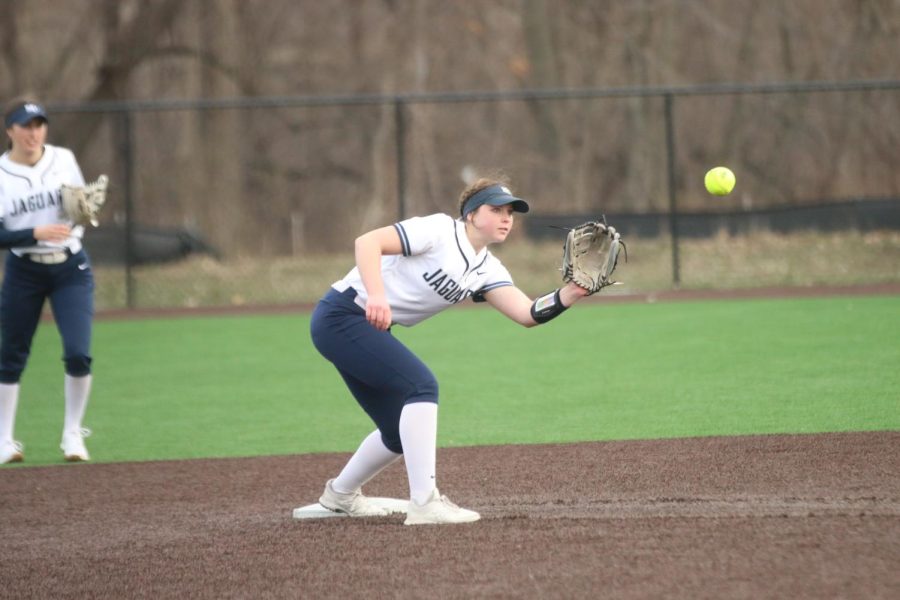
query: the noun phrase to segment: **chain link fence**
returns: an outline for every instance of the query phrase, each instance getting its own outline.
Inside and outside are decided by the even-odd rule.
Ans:
[[[464,182],[477,174],[505,173],[517,194],[532,201],[532,212],[522,217],[510,241],[495,250],[527,293],[537,293],[557,284],[561,232],[554,228],[605,215],[628,238],[630,263],[622,268],[620,293],[679,287],[726,287],[900,281],[900,170],[900,81],[545,90],[511,92],[256,98],[51,105],[51,143],[73,147],[89,180],[104,172],[111,177],[111,193],[99,228],[87,232],[85,243],[96,265],[98,309],[302,304],[315,301],[331,283],[353,266],[353,239],[362,232],[409,216],[454,211]],[[739,179],[733,194],[720,199],[703,190],[704,171],[719,164],[730,166]],[[833,256],[860,266],[835,281]]]

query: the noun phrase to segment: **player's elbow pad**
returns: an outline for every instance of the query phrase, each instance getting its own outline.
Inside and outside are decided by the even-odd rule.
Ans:
[[[541,324],[548,322],[558,316],[568,308],[562,304],[559,289],[557,289],[552,292],[538,298],[534,302],[531,307],[531,316],[536,323]]]

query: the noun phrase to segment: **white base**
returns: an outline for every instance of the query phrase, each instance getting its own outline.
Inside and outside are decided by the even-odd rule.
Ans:
[[[317,503],[293,509],[293,519],[315,519],[341,517],[347,517],[346,513],[340,513],[332,511],[324,507]],[[387,509],[392,513],[405,514],[407,511],[408,501],[395,498],[371,497],[367,499],[375,505],[383,507]]]

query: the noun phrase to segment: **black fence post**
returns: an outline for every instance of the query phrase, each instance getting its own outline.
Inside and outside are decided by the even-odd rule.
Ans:
[[[121,151],[124,165],[123,182],[124,207],[125,219],[124,225],[125,247],[125,279],[126,307],[130,309],[135,308],[135,284],[133,275],[134,257],[134,234],[133,187],[134,167],[133,144],[133,114],[127,109],[122,112],[122,146]]]
[[[405,152],[405,143],[406,131],[405,112],[404,107],[405,103],[400,97],[396,97],[394,101],[397,166],[396,164],[397,182],[398,221],[403,221],[406,217],[405,182],[406,177]]]
[[[668,93],[664,97],[668,180],[669,210],[670,229],[672,248],[672,264],[673,286],[677,288],[680,284],[679,240],[677,219],[678,215],[676,196],[675,146],[674,139],[673,95]]]

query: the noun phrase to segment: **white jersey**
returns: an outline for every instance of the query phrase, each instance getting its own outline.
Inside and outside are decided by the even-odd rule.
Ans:
[[[45,144],[43,156],[33,167],[11,161],[7,152],[0,156],[0,226],[9,231],[28,229],[43,225],[58,224],[75,225],[72,221],[62,215],[61,184],[84,186],[85,182],[81,171],[73,153],[68,149]],[[84,229],[81,225],[73,227],[71,235],[63,242],[38,241],[37,245],[26,247],[17,247],[11,250],[19,255],[32,252],[50,252],[68,248],[74,253],[79,252]]]
[[[382,274],[387,300],[391,308],[394,324],[411,326],[473,295],[479,300],[482,294],[495,288],[513,285],[511,276],[502,263],[485,248],[476,253],[467,237],[464,223],[445,214],[434,214],[426,217],[415,217],[393,224],[401,239],[402,255],[382,256]],[[332,287],[341,293],[352,286],[357,292],[356,303],[365,309],[367,295],[358,268],[354,268],[342,279],[334,283]]]

